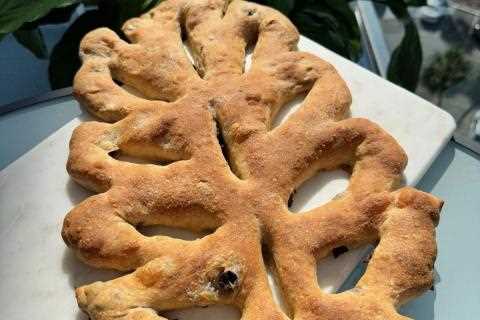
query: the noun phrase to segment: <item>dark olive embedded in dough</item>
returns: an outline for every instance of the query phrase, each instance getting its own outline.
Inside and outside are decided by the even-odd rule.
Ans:
[[[216,283],[218,290],[223,292],[232,291],[237,284],[238,278],[238,276],[233,272],[228,270],[222,272],[218,275]]]

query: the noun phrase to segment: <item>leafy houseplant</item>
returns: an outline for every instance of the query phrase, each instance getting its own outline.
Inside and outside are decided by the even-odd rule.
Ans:
[[[99,27],[108,27],[121,34],[120,26],[130,18],[139,15],[157,5],[161,0],[0,0],[0,41],[7,33],[12,33],[18,42],[27,48],[37,57],[42,59],[50,57],[49,73],[50,85],[54,89],[70,86],[74,75],[80,64],[78,56],[78,48],[81,38],[89,31]],[[351,7],[352,0],[253,0],[259,3],[274,7],[288,16],[297,27],[301,33],[343,56],[355,61],[359,58],[361,52],[359,28]],[[422,59],[422,52],[418,32],[407,10],[408,6],[419,6],[425,4],[425,0],[370,0],[389,7],[396,17],[402,21],[405,28],[405,35],[399,46],[393,52],[388,71],[388,79],[412,91],[417,87]],[[72,23],[49,55],[40,28],[41,24],[63,23],[69,21],[76,8],[82,4],[86,11]]]
[[[422,81],[425,86],[432,94],[436,96],[436,103],[441,106],[445,91],[466,78],[468,70],[470,66],[469,62],[465,59],[463,50],[453,48],[447,51],[443,54],[438,54],[434,55],[431,62],[425,69],[422,76]]]

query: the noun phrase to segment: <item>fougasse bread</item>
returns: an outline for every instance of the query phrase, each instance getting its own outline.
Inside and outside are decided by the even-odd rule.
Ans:
[[[436,253],[435,231],[442,203],[438,198],[412,188],[398,188],[408,158],[395,139],[372,121],[347,116],[352,97],[345,83],[332,65],[314,55],[295,51],[299,33],[288,19],[273,9],[246,1],[200,0],[166,0],[143,16],[127,21],[123,27],[128,43],[106,28],[91,31],[81,42],[80,52],[83,64],[75,79],[74,90],[76,99],[103,122],[85,122],[75,130],[71,139],[67,170],[76,182],[97,193],[79,204],[65,217],[62,235],[66,243],[87,264],[101,268],[110,268],[130,272],[109,282],[98,282],[78,288],[76,294],[79,306],[93,320],[127,319],[131,320],[166,319],[160,315],[167,310],[216,304],[233,305],[241,311],[243,320],[300,319],[351,319],[360,320],[408,319],[395,311],[398,306],[431,287]],[[340,247],[354,248],[368,243],[378,243],[365,273],[354,289],[337,294],[324,293],[317,284],[316,262]],[[295,214],[289,211],[288,200],[296,188],[319,171],[339,168],[352,170],[347,190],[326,204],[309,211]],[[199,239],[190,241],[163,236],[145,236],[136,229],[149,225],[164,225],[211,233]],[[274,302],[267,280],[266,255],[271,263],[288,310],[284,313]],[[302,94],[307,96],[300,108],[281,124],[272,129],[272,119],[285,104]],[[254,46],[251,69],[244,71],[245,52],[248,46]],[[114,158],[119,154],[145,159],[146,164],[128,162]],[[191,63],[183,46],[186,39],[195,63]],[[119,82],[135,89],[126,91]]]

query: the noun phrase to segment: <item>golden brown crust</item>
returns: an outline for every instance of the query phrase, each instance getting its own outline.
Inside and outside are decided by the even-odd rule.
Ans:
[[[394,308],[431,286],[436,249],[434,233],[442,200],[411,188],[395,190],[407,161],[405,153],[394,139],[374,123],[364,119],[346,119],[351,99],[348,88],[332,66],[315,56],[295,51],[298,33],[288,19],[272,9],[244,1],[204,0],[166,0],[150,12],[125,24],[124,31],[132,43],[126,43],[110,30],[98,29],[87,35],[81,43],[82,67],[75,79],[75,95],[88,110],[108,123],[88,122],[79,126],[72,135],[67,168],[72,178],[85,187],[101,194],[89,198],[74,208],[65,218],[62,234],[65,241],[87,264],[134,272],[108,282],[99,282],[76,289],[77,299],[81,308],[94,320],[125,319],[164,319],[155,312],[186,307],[221,303],[235,305],[243,311],[243,319],[288,319],[273,302],[262,257],[262,244],[270,249],[275,270],[293,319],[404,319]],[[378,240],[378,245],[365,274],[354,289],[337,295],[321,292],[316,280],[315,263],[339,246],[355,247]],[[302,214],[288,212],[287,201],[293,190],[319,170],[329,170],[345,166],[352,167],[351,182],[346,192],[323,206]],[[195,241],[184,241],[163,236],[147,237],[138,232],[136,226],[157,224],[198,230],[216,230],[211,234]],[[284,104],[303,93],[308,93],[302,107],[280,126],[271,129],[272,118]],[[153,161],[175,161],[167,166],[119,161],[109,155],[115,152]],[[185,33],[196,62],[197,74],[182,49],[182,28]],[[245,48],[256,40],[252,68],[244,73]],[[229,163],[224,159],[216,132],[220,130],[228,149]],[[132,94],[116,84],[114,78],[137,90],[144,98]]]

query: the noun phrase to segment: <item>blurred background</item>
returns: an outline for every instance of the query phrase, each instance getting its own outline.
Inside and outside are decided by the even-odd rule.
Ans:
[[[261,0],[257,2],[276,8],[288,15],[301,33],[328,48],[426,99],[450,112],[457,121],[458,128],[454,139],[480,154],[480,0],[361,0],[357,1],[341,0]],[[29,105],[34,101],[70,94],[73,76],[79,67],[78,48],[81,38],[92,29],[105,26],[111,28],[121,35],[121,26],[123,22],[148,10],[158,4],[162,0],[2,0],[0,6],[0,114]]]

